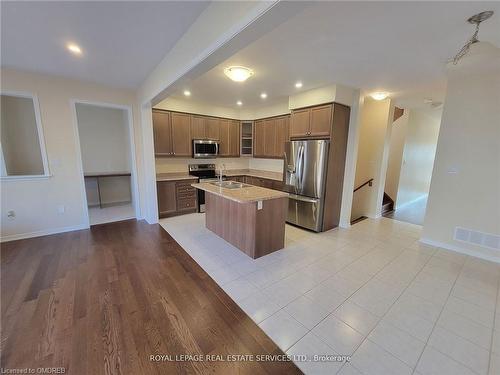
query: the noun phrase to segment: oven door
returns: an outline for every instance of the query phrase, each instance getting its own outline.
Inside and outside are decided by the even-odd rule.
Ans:
[[[211,140],[193,140],[193,158],[215,158],[218,154],[219,149],[219,145],[217,141]]]
[[[197,189],[198,193],[198,210],[201,214],[205,212],[205,191],[200,189]],[[200,178],[199,181],[200,183],[213,182],[217,182],[220,180],[217,178]],[[226,180],[225,176],[224,178],[223,176],[223,180]]]

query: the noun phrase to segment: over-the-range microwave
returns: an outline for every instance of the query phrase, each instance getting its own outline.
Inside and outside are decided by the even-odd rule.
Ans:
[[[193,139],[193,158],[214,158],[218,155],[219,151],[219,145],[218,141],[205,139]]]

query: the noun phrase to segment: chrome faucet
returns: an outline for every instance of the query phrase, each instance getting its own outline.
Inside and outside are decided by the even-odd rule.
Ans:
[[[225,165],[223,163],[219,165],[219,180],[220,184],[222,184],[223,178],[223,170],[225,169]]]

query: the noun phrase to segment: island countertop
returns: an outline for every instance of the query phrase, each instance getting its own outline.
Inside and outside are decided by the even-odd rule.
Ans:
[[[278,198],[288,197],[288,193],[251,185],[235,189],[230,189],[217,186],[210,183],[193,183],[191,186],[222,197],[231,200],[241,203],[247,203],[273,199]]]

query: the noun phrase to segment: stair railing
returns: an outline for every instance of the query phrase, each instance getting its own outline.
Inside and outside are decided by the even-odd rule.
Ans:
[[[373,181],[374,179],[372,178],[370,179],[359,186],[353,190],[353,193],[365,186],[367,185],[371,186],[373,185]]]

